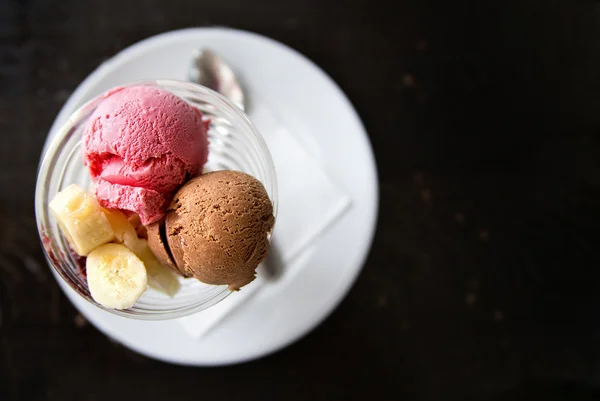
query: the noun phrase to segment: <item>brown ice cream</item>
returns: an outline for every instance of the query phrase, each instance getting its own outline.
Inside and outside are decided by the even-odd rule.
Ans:
[[[154,254],[159,263],[171,269],[177,273],[186,277],[191,277],[191,275],[185,273],[178,269],[171,256],[169,248],[166,245],[164,235],[160,230],[164,230],[164,222],[156,222],[146,226],[148,243],[149,248]]]
[[[185,276],[192,276],[205,283],[219,285],[227,284],[232,290],[236,290],[254,280],[256,267],[267,255],[269,246],[268,237],[274,224],[273,207],[264,187],[258,180],[251,176],[237,171],[219,171],[202,175],[188,181],[175,195],[168,209],[165,224],[165,235],[168,245],[167,251],[161,244],[160,228],[149,227],[148,235],[151,248],[158,257],[174,263],[179,271]],[[172,259],[168,256],[170,248]]]

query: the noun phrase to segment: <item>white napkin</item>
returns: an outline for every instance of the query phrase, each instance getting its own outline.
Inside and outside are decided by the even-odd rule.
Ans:
[[[283,275],[290,274],[285,268],[310,244],[348,208],[351,202],[350,198],[345,192],[305,149],[297,138],[283,126],[271,107],[259,102],[254,102],[250,111],[250,118],[263,136],[273,157],[278,183],[279,208],[273,235],[284,263]],[[234,293],[218,304],[198,313],[177,320],[191,337],[199,338],[206,334],[231,312],[255,294],[265,285],[277,285],[277,281],[268,282],[260,268],[257,277],[253,282]]]

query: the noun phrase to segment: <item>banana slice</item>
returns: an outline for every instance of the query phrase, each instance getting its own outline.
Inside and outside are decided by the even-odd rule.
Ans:
[[[120,243],[124,243],[125,237],[132,238],[134,237],[137,238],[136,231],[124,213],[118,210],[112,209],[102,209],[114,233],[116,241]]]
[[[148,285],[151,287],[172,297],[178,292],[181,286],[177,276],[169,269],[160,264],[147,244],[147,240],[143,239],[138,239],[139,243],[139,247],[136,253],[140,259],[144,262],[148,277]]]
[[[116,309],[126,309],[132,307],[146,289],[147,283],[147,274],[144,264],[139,257],[123,245],[111,243],[99,246],[88,254],[86,265],[88,286],[94,300],[105,307]]]
[[[113,231],[97,200],[94,196],[75,184],[72,184],[58,193],[50,203],[49,207],[56,219],[63,233],[76,253],[81,256],[86,256],[95,248],[113,240],[114,236]]]
[[[169,269],[163,266],[156,258],[154,254],[148,246],[147,240],[138,237],[136,228],[132,224],[131,218],[128,219],[123,213],[117,210],[105,210],[105,213],[114,231],[117,242],[122,243],[139,257],[145,265],[148,277],[148,286],[149,286],[172,297],[180,290],[180,283],[175,274]]]

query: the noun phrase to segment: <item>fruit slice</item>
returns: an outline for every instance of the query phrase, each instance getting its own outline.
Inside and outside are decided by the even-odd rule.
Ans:
[[[105,210],[106,215],[114,231],[115,235],[117,241],[122,243],[139,257],[146,267],[148,278],[148,286],[149,286],[172,297],[177,293],[180,288],[180,284],[175,274],[169,269],[163,266],[156,258],[154,254],[148,246],[147,240],[138,237],[136,228],[132,224],[132,219],[125,216],[121,211],[115,210]]]
[[[136,253],[140,259],[144,262],[148,276],[148,285],[153,288],[166,294],[172,298],[179,290],[181,285],[175,274],[169,269],[160,264],[147,244],[147,240],[143,239],[138,239],[139,243],[139,247]]]
[[[118,210],[112,209],[102,209],[114,233],[115,238],[118,243],[123,243],[126,236],[129,237],[135,236],[137,238],[136,232],[134,228],[124,213]]]
[[[76,253],[81,256],[86,256],[95,248],[111,241],[114,237],[113,231],[97,200],[94,196],[75,184],[72,184],[56,194],[49,206],[65,236]]]
[[[132,307],[146,289],[147,283],[147,273],[143,262],[131,251],[123,245],[111,243],[99,246],[87,255],[86,265],[88,286],[94,300],[107,308],[120,309],[126,309]]]

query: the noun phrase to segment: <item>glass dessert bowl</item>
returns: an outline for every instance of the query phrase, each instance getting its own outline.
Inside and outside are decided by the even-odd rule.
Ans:
[[[200,311],[218,303],[231,293],[227,285],[210,285],[193,278],[179,278],[180,288],[173,297],[149,287],[131,308],[119,310],[105,307],[95,302],[88,287],[82,258],[75,253],[50,210],[48,205],[57,194],[73,183],[92,192],[95,186],[84,162],[82,150],[82,135],[90,117],[106,97],[101,94],[74,112],[53,139],[42,158],[36,186],[35,205],[38,228],[48,262],[60,278],[81,296],[98,307],[118,315],[136,319],[161,320],[181,317]],[[209,141],[209,155],[203,171],[235,170],[250,174],[262,183],[273,205],[273,216],[277,211],[277,188],[274,168],[268,149],[261,136],[245,114],[227,99],[212,90],[192,83],[169,80],[156,80],[132,84],[124,87],[143,86],[158,88],[172,93],[198,109],[210,122],[208,133]]]

